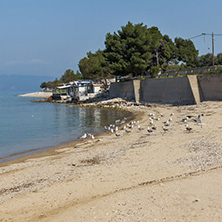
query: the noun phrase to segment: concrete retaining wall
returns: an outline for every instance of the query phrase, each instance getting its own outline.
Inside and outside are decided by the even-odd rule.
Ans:
[[[143,102],[150,102],[157,103],[185,105],[186,104],[195,104],[195,100],[192,91],[187,77],[182,77],[178,78],[174,78],[156,79],[150,79],[141,81],[141,95],[140,100]]]
[[[209,74],[211,75],[193,76],[180,77],[168,78],[152,79],[142,80],[135,80],[123,82],[112,83],[110,87],[110,97],[119,97],[124,99],[150,103],[158,103],[180,105],[186,105],[197,104],[201,101],[222,101],[222,74]]]
[[[221,101],[222,99],[222,74],[212,74],[208,75],[197,76],[198,82],[200,94],[200,100],[203,101]]]
[[[131,100],[135,100],[134,88],[133,81],[127,81],[125,82],[119,82],[111,83],[109,91],[111,97],[118,97],[124,99]]]

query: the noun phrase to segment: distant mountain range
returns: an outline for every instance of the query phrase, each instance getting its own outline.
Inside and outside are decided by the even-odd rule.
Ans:
[[[36,76],[18,75],[0,75],[0,91],[15,91],[34,92],[39,91],[41,90],[40,86],[42,82],[54,81],[56,77],[48,76]]]

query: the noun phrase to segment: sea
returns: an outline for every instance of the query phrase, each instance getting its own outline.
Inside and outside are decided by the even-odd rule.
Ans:
[[[52,103],[45,103],[33,102],[33,100],[37,100],[38,98],[19,97],[17,96],[26,92],[0,92],[0,163],[35,153],[44,151],[63,144],[73,141],[78,140],[79,137],[85,133],[89,133],[97,135],[103,132],[106,125],[113,124],[115,120],[130,116],[130,112],[111,109],[92,108],[78,107],[71,107],[66,104]]]

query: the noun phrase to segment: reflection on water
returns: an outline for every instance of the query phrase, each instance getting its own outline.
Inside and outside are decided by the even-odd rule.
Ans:
[[[44,103],[35,103],[29,102],[30,98],[16,97],[11,97],[9,96],[1,102],[0,116],[4,117],[0,120],[0,157],[2,157],[16,153],[38,148],[41,148],[58,145],[61,143],[75,140],[84,133],[91,133],[96,134],[102,131],[104,126],[113,123],[117,119],[122,119],[126,116],[129,116],[129,112],[120,111],[113,109],[88,108],[82,107],[67,107],[66,104]]]
[[[60,105],[59,106],[55,106],[55,118],[54,127],[57,128],[57,132],[58,134],[61,128],[69,133],[71,132],[76,135],[76,138],[82,134],[86,132],[96,133],[100,132],[103,127],[108,124],[115,123],[113,122],[117,119],[122,119],[126,116],[129,116],[129,112],[124,111],[120,111],[112,109],[88,108],[90,107],[68,107]]]

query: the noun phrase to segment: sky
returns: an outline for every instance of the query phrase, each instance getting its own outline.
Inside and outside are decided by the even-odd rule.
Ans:
[[[134,24],[142,23],[148,27],[157,26],[163,35],[167,34],[173,41],[177,36],[186,39],[205,33],[222,34],[222,18],[221,14],[222,4],[222,0],[188,0],[184,1],[174,0],[160,0],[156,1],[152,0],[0,0],[0,75],[8,75],[12,74],[42,76],[51,76],[59,79],[68,68],[77,71],[80,59],[84,58],[89,51],[94,52],[100,49],[104,49],[104,43],[106,34],[118,31],[130,21]],[[199,51],[199,56],[211,52],[211,36],[207,34],[205,40],[203,36],[192,40]],[[215,36],[215,55],[222,52],[222,36]]]

